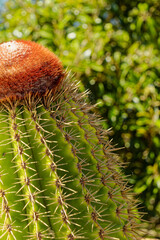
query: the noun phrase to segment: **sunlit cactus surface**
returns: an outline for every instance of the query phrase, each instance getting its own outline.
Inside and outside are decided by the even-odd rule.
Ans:
[[[108,131],[103,130],[99,119],[92,112],[92,108],[88,105],[86,93],[79,93],[77,82],[68,74],[64,73],[57,57],[51,54],[48,58],[50,52],[36,43],[21,41],[0,44],[0,97],[1,101],[0,106],[0,197],[0,239],[15,239],[19,240],[26,239],[52,239],[73,240],[77,239],[96,240],[128,240],[139,239],[138,235],[139,217],[136,210],[137,202],[133,199],[132,192],[127,185],[127,181],[121,171],[122,165],[108,139]]]

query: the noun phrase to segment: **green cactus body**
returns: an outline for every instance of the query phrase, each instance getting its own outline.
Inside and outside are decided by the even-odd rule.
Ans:
[[[136,208],[137,202],[133,200],[130,188],[127,187],[127,183],[120,170],[121,164],[118,160],[117,156],[113,153],[114,148],[110,144],[108,137],[108,132],[102,129],[100,125],[100,120],[91,113],[91,108],[86,102],[84,94],[78,92],[78,87],[68,74],[54,90],[48,91],[41,97],[35,94],[29,94],[22,99],[11,100],[10,97],[1,103],[0,122],[0,151],[1,165],[0,186],[1,208],[0,223],[1,239],[35,239],[39,240],[44,239],[59,239],[66,240],[83,239],[94,240],[139,239],[137,234],[138,222],[138,216]]]

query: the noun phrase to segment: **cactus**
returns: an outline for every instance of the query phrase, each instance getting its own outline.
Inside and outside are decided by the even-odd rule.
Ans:
[[[60,61],[52,52],[36,43],[20,40],[4,43],[0,45],[0,155],[0,195],[1,199],[0,206],[0,239],[15,239],[19,240],[26,239],[54,239],[71,240],[78,239],[99,240],[138,239],[139,216],[137,212],[137,201],[133,198],[131,189],[127,185],[127,181],[121,170],[122,164],[114,152],[114,148],[108,139],[108,131],[102,129],[100,120],[92,111],[92,107],[87,102],[87,93],[80,93],[78,89],[78,83],[68,74],[64,71]]]

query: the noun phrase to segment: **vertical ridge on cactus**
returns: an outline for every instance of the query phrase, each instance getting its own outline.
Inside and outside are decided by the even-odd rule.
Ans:
[[[1,212],[0,219],[0,239],[38,239],[52,239],[73,240],[77,239],[100,240],[126,240],[139,239],[138,231],[140,218],[137,211],[137,201],[133,198],[131,189],[127,185],[127,181],[121,171],[122,164],[118,159],[111,144],[108,139],[108,132],[101,128],[100,120],[91,113],[91,108],[85,100],[87,94],[79,93],[77,82],[73,81],[69,74],[65,74],[58,58],[43,47],[35,43],[24,41],[12,41],[14,42],[1,44],[0,49],[4,56],[0,58],[0,97],[1,101],[0,124],[0,195],[1,199],[0,208]],[[3,49],[7,46],[9,53]],[[12,51],[10,46],[14,46]]]

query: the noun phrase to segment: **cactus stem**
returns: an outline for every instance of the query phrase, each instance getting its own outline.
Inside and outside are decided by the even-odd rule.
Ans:
[[[121,169],[123,165],[115,153],[116,148],[109,140],[109,132],[101,130],[100,120],[92,111],[92,106],[88,105],[86,100],[88,92],[79,93],[77,83],[72,81],[69,74],[64,77],[64,72],[58,59],[43,48],[37,46],[43,57],[38,59],[32,47],[37,45],[21,41],[7,45],[0,46],[0,51],[7,53],[11,63],[10,72],[3,61],[1,66],[6,69],[5,85],[0,87],[1,108],[0,116],[1,170],[0,181],[1,215],[0,221],[1,227],[1,239],[18,240],[26,238],[40,240],[52,239],[73,240],[82,239],[105,240],[130,240],[138,239],[138,214],[136,209],[138,205],[137,201],[133,200],[133,196]],[[16,79],[14,73],[10,75],[14,66],[14,57],[18,64]],[[22,77],[18,69],[23,70],[22,66],[18,59],[24,60],[24,73]],[[3,89],[6,85],[9,89],[5,99]],[[51,62],[46,64],[46,58],[51,57]],[[14,82],[17,88],[11,87],[10,82]],[[0,81],[4,80],[0,72]],[[22,92],[26,80],[28,83]],[[28,67],[28,63],[31,71],[27,72]],[[38,70],[35,75],[35,66]],[[25,55],[21,54],[25,49]],[[38,65],[33,57],[37,59]],[[13,44],[14,48],[9,48]]]

